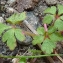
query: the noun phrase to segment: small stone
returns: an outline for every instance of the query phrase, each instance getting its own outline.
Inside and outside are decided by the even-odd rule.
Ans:
[[[45,2],[49,5],[53,5],[57,3],[57,0],[45,0]]]
[[[27,19],[26,19],[31,26],[35,29],[37,28],[39,19],[38,20],[38,16],[37,18],[33,13],[34,12],[27,12]]]
[[[7,0],[1,0],[0,3],[0,4],[5,5],[6,1]]]
[[[44,6],[40,5],[38,8],[39,13],[42,15],[45,13],[43,13],[44,11],[47,7],[48,6]]]
[[[7,13],[16,13],[17,11],[11,7],[7,7],[6,10]]]
[[[8,0],[7,3],[11,6],[13,6],[15,4],[16,0]]]
[[[31,44],[32,38],[30,36],[26,35],[25,37],[27,38],[22,42],[18,40],[17,42],[22,45],[27,45]]]
[[[17,0],[16,3],[16,5],[14,6],[17,11],[20,12],[21,12],[25,10],[33,10],[35,6],[36,4],[37,6],[38,0]]]
[[[5,14],[3,12],[2,17],[5,17]]]
[[[3,17],[0,17],[0,23],[4,23],[4,21]]]
[[[26,36],[26,40],[23,42],[26,44],[31,44],[32,38],[30,36],[26,35],[25,38]]]

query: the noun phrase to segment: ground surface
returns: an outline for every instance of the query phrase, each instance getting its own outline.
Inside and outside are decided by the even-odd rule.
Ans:
[[[0,21],[4,23],[7,23],[5,22],[6,18],[7,18],[15,12],[21,12],[26,11],[27,13],[27,19],[26,20],[30,23],[32,27],[36,30],[37,27],[42,25],[40,24],[43,17],[44,16],[43,11],[48,7],[54,5],[56,6],[58,4],[63,4],[63,1],[61,0],[0,0]],[[34,49],[37,47],[35,47],[31,44],[32,38],[30,36],[26,36],[26,39],[24,43],[19,43],[19,40],[17,43],[17,48],[16,46],[15,50],[11,51],[9,49],[6,45],[6,44],[1,41],[1,37],[0,40],[0,54],[6,55],[10,55],[14,56],[18,54],[21,55],[23,55],[30,47],[30,49]],[[45,58],[40,58],[35,61],[37,63],[49,63],[49,61]],[[11,60],[12,59],[8,59],[0,58],[0,63],[12,63]],[[59,53],[63,53],[63,45],[59,44],[57,46],[58,50],[59,48]],[[55,63],[61,63],[60,60],[56,59],[54,59]],[[23,25],[24,29],[28,30],[27,26],[25,29],[25,25],[24,27]],[[29,55],[29,53],[24,54],[27,55]],[[13,9],[15,10],[12,10]]]

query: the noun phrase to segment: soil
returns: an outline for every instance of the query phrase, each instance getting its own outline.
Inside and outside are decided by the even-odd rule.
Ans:
[[[17,11],[18,12],[21,12],[26,11],[27,13],[27,19],[26,20],[30,23],[32,27],[36,30],[38,26],[41,26],[41,21],[44,15],[43,12],[46,8],[53,5],[56,6],[58,4],[62,4],[63,6],[63,1],[61,0],[0,0],[0,22],[5,23],[7,22],[5,21],[6,19],[7,18],[11,15]],[[0,36],[0,54],[14,56],[18,55],[16,54],[22,55],[26,52],[25,56],[26,55],[30,55],[30,53],[25,51],[28,51],[28,49],[37,49],[37,47],[32,45],[31,40],[32,42],[32,38],[30,36],[26,36],[26,41],[25,39],[24,43],[19,43],[21,42],[17,41],[17,46],[13,51],[9,50],[9,49],[6,44],[7,43],[3,43]],[[33,63],[49,63],[49,61],[45,58],[38,58],[40,59],[35,59],[37,60]],[[57,48],[59,52],[57,53],[63,53],[63,41],[62,43],[58,43],[57,46]],[[8,59],[7,57],[7,59],[1,58],[0,59],[0,63],[12,63],[12,59]],[[55,60],[54,58],[55,63],[61,63],[59,59],[58,61],[57,57]],[[25,25],[21,26],[26,30],[30,31]],[[15,9],[16,11],[14,11]],[[32,63],[31,61],[30,63]],[[63,59],[63,56],[62,57]]]

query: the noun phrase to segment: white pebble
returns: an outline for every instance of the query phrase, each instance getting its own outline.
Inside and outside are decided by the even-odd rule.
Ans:
[[[11,7],[7,7],[6,10],[7,13],[14,13],[12,12],[17,13],[17,11]]]
[[[1,16],[0,18],[0,23],[3,23],[4,21],[4,20]]]

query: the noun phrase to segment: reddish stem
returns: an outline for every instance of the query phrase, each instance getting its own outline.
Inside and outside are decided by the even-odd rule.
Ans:
[[[56,20],[57,19],[60,17],[57,13],[55,16]]]
[[[49,38],[49,36],[47,32],[48,31],[47,24],[44,24],[45,34],[45,38],[43,39]]]
[[[48,31],[47,26],[47,24],[44,24],[44,28],[46,32]]]

